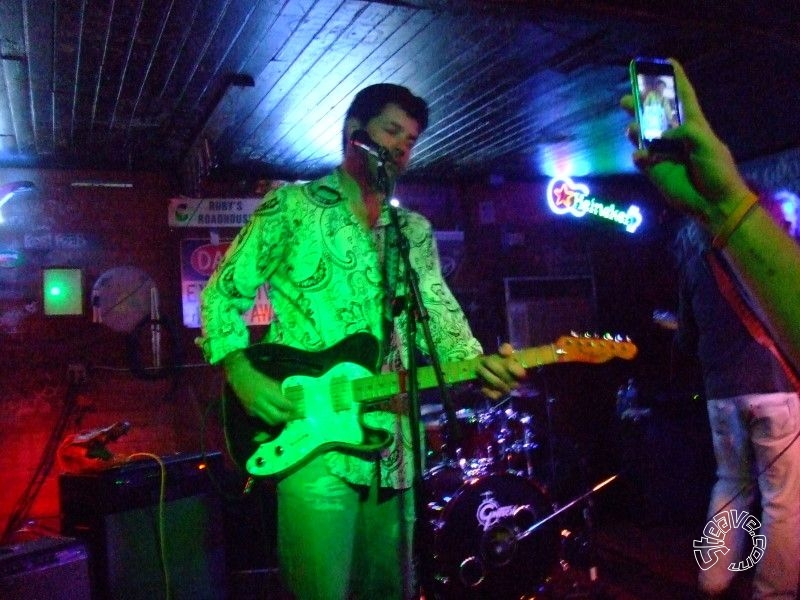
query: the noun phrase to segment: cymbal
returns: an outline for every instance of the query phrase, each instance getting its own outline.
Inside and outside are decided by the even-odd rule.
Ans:
[[[420,404],[420,415],[423,417],[433,415],[437,415],[443,413],[444,409],[442,404]]]
[[[532,386],[523,384],[511,391],[509,395],[519,398],[533,398],[537,397],[541,395],[540,391]]]

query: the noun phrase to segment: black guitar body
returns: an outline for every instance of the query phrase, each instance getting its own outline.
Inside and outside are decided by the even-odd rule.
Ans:
[[[257,370],[281,383],[290,376],[301,375],[317,378],[322,376],[337,364],[344,362],[356,363],[374,374],[378,366],[380,348],[378,340],[368,333],[358,333],[348,337],[331,347],[320,352],[309,352],[277,344],[263,343],[252,345],[244,353]],[[244,469],[247,461],[261,444],[278,437],[286,425],[270,426],[260,419],[247,414],[230,386],[226,383],[223,398],[223,423],[228,451],[237,465]],[[383,447],[391,441],[391,435],[381,430],[366,428],[367,446],[374,448]],[[313,455],[307,457],[301,464],[311,459]]]

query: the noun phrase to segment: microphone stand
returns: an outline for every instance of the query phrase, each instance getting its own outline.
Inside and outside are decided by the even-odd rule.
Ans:
[[[453,428],[456,424],[455,412],[430,328],[430,316],[424,305],[419,285],[419,278],[410,261],[410,246],[402,231],[397,208],[389,204],[390,225],[396,234],[398,252],[404,268],[406,288],[408,292],[406,300],[406,334],[407,368],[406,389],[409,405],[409,422],[414,460],[414,475],[413,484],[415,504],[415,515],[413,547],[414,557],[418,560],[420,535],[419,526],[420,518],[424,514],[425,504],[423,500],[423,463],[420,421],[420,405],[418,371],[415,351],[416,347],[417,325],[420,324],[429,350],[431,365],[434,372],[446,414],[446,427],[445,431],[446,449],[451,450],[451,442],[456,443],[459,432]],[[377,183],[380,189],[385,192],[387,202],[393,197],[394,181],[387,174],[384,160],[377,160]]]

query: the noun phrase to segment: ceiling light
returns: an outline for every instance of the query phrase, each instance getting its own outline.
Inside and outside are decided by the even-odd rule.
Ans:
[[[0,185],[0,209],[18,193],[35,190],[35,186],[32,182],[26,181],[18,181]],[[4,219],[2,215],[2,211],[0,210],[0,223],[4,223]]]

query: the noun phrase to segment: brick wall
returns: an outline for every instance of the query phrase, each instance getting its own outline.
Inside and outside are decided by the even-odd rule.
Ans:
[[[221,384],[218,371],[205,365],[191,341],[196,332],[180,328],[178,235],[167,226],[167,201],[174,187],[166,175],[1,169],[2,181],[32,180],[37,189],[17,196],[3,207],[6,221],[0,229],[0,250],[14,249],[17,264],[0,269],[0,333],[3,351],[0,379],[0,472],[4,473],[0,502],[0,527],[5,528],[12,510],[16,510],[27,489],[35,499],[25,511],[36,527],[58,530],[57,465],[46,465],[48,441],[55,435],[102,427],[124,420],[132,424],[130,432],[109,446],[115,453],[151,452],[159,455],[222,448],[215,408]],[[159,371],[146,378],[131,372],[132,334],[93,322],[89,293],[98,278],[111,269],[131,266],[149,275],[158,290],[161,316],[174,326],[162,330],[163,366],[179,355],[186,368]],[[79,267],[83,272],[84,310],[83,316],[45,316],[42,311],[41,272],[42,267]],[[74,182],[130,183],[131,187],[75,187]],[[147,326],[137,331],[137,344],[148,344],[150,333]],[[46,468],[48,476],[42,479],[40,467]]]

